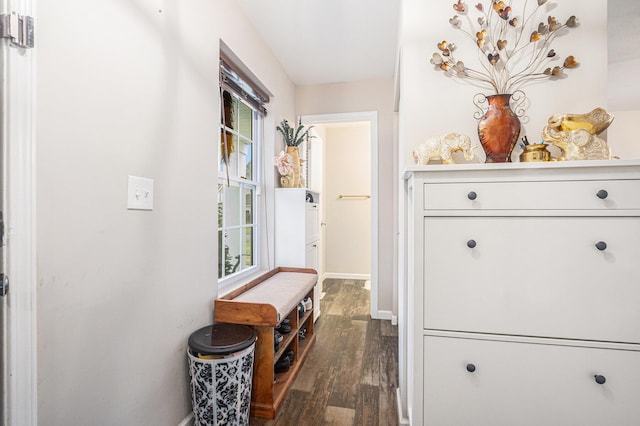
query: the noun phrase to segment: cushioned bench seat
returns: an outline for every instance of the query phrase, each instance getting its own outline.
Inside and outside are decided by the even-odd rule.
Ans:
[[[304,298],[317,282],[317,274],[293,272],[279,272],[256,286],[236,297],[234,300],[240,302],[262,303],[272,305],[276,310],[278,314],[278,321],[294,309],[299,302]]]
[[[314,269],[296,268],[287,268],[279,267],[254,280],[237,290],[215,301],[214,314],[216,321],[238,323],[259,326],[275,326],[296,307],[299,302],[308,294],[317,282],[317,273]]]

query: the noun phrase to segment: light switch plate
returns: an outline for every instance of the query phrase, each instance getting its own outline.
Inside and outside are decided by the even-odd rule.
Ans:
[[[153,180],[151,179],[128,175],[128,194],[127,207],[128,209],[143,210],[153,210]]]

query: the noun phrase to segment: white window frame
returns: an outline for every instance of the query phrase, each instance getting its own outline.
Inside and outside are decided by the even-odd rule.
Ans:
[[[219,151],[218,164],[218,202],[225,200],[225,191],[232,185],[237,185],[240,195],[238,201],[239,224],[227,226],[224,213],[222,227],[219,223],[219,218],[216,218],[219,268],[218,275],[218,291],[229,287],[246,276],[253,274],[260,269],[260,225],[258,203],[258,197],[262,183],[260,179],[261,174],[263,133],[263,117],[261,113],[235,93],[225,87],[220,87],[221,112],[219,122],[220,148],[222,144],[222,136],[225,132],[229,132],[240,139],[241,138],[239,129],[230,129],[224,125],[222,113],[224,109],[223,91],[227,91],[240,102],[252,110],[252,126],[253,130],[251,147],[252,163],[252,175],[251,179],[231,175],[227,176],[226,167],[221,168],[220,163],[224,154]],[[245,208],[243,193],[243,188],[250,188],[252,192],[252,230],[252,249],[253,265],[241,269],[243,253],[240,249],[240,270],[227,275],[225,273],[225,231],[231,231],[248,228],[243,219]],[[220,245],[219,236],[222,231],[223,241]],[[242,233],[240,233],[240,244],[242,244]],[[236,157],[234,161],[239,161]]]

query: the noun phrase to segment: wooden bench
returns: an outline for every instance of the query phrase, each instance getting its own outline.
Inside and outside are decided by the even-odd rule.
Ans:
[[[313,309],[306,311],[300,319],[298,312],[298,305],[305,297],[310,297],[315,309],[314,288],[317,282],[317,272],[312,269],[279,267],[261,276],[214,302],[214,321],[220,322],[249,325],[256,330],[258,337],[256,347],[253,377],[251,411],[251,416],[274,419],[315,340],[313,316]],[[295,360],[287,372],[275,374],[274,381],[274,365],[287,350],[293,350]],[[278,351],[274,351],[274,330],[287,317],[292,331],[284,335]],[[306,328],[305,338],[298,338],[298,332],[302,327]]]

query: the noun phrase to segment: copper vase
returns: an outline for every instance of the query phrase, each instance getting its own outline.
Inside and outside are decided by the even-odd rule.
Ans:
[[[511,162],[511,154],[519,137],[521,126],[519,118],[512,110],[510,106],[511,94],[499,94],[495,95],[485,96],[488,103],[488,109],[478,122],[478,133],[480,141],[486,154],[486,163],[507,162]]]

